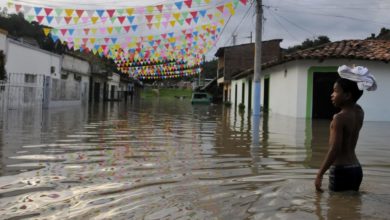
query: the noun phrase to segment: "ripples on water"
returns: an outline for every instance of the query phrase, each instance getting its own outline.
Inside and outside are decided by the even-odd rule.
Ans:
[[[0,117],[1,141],[0,214],[1,218],[64,219],[258,219],[385,219],[390,216],[389,205],[390,166],[387,140],[390,123],[367,122],[364,126],[357,150],[365,174],[360,193],[316,193],[313,186],[314,176],[326,152],[329,121],[308,121],[273,115],[263,117],[261,124],[260,146],[252,146],[251,123],[248,116],[220,106],[192,106],[187,100],[166,100],[142,101],[132,103],[114,103],[104,106],[92,106],[88,108],[73,108],[42,110],[7,111]],[[322,186],[327,187],[327,175]]]

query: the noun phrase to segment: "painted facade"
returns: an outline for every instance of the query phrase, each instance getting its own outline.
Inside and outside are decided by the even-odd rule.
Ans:
[[[261,83],[261,106],[270,113],[300,118],[331,118],[337,111],[331,103],[330,98],[334,82],[338,77],[337,68],[342,65],[359,65],[367,67],[377,80],[378,88],[376,91],[364,91],[363,96],[357,101],[365,111],[365,121],[390,121],[390,115],[385,113],[390,111],[390,103],[384,101],[390,92],[390,75],[388,72],[390,65],[387,59],[390,59],[390,52],[387,52],[386,48],[390,48],[390,43],[386,41],[352,40],[336,42],[325,45],[323,50],[317,48],[286,56],[285,60],[276,60],[272,63],[263,64]],[[249,104],[253,105],[253,99],[248,94],[254,95],[254,92],[247,89],[253,77],[253,69],[249,69],[237,75],[232,81],[232,106],[238,106],[240,102],[246,106],[245,110],[249,112],[253,111]],[[347,52],[339,49],[330,54],[328,48],[338,48],[334,45],[338,45],[342,48],[346,48]],[[348,58],[339,57],[345,54]],[[327,55],[323,55],[324,50]]]
[[[313,103],[318,97],[313,96],[313,78],[315,74],[336,74],[338,66],[343,65],[359,65],[366,66],[374,75],[378,83],[378,90],[371,92],[365,90],[363,95],[358,102],[365,111],[365,121],[390,121],[390,115],[383,113],[390,111],[390,103],[383,101],[387,98],[386,94],[390,94],[390,88],[385,85],[390,85],[390,75],[387,73],[390,68],[390,64],[388,63],[373,61],[338,59],[333,59],[320,62],[313,60],[299,60],[293,61],[283,64],[277,65],[262,71],[261,92],[261,105],[264,106],[264,94],[267,94],[264,87],[266,78],[269,80],[268,99],[269,100],[268,109],[270,113],[300,118],[313,118]],[[237,102],[241,104],[243,95],[242,92],[242,85],[250,83],[248,78],[240,78],[232,81],[232,93],[235,94],[235,85],[237,85]],[[326,96],[322,97],[324,102],[330,102],[331,89]],[[247,95],[245,95],[244,105],[247,106],[249,101]],[[232,98],[232,106],[237,105],[234,98]],[[246,109],[253,112],[253,109]]]

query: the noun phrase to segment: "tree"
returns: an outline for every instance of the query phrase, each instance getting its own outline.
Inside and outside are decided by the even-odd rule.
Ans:
[[[215,58],[214,60],[208,61],[205,62],[203,66],[202,78],[206,78],[211,79],[216,77],[217,73],[217,61]]]
[[[318,36],[317,38],[313,40],[307,39],[304,41],[303,41],[301,45],[298,45],[290,47],[287,50],[286,48],[286,53],[291,53],[296,51],[305,49],[317,46],[331,42],[329,38],[326,36]]]

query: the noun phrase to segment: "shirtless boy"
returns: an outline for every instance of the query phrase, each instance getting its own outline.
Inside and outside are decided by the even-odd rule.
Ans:
[[[339,78],[334,85],[331,99],[334,106],[341,108],[340,112],[334,115],[330,126],[329,149],[327,154],[317,174],[315,181],[315,186],[317,191],[321,191],[322,178],[325,172],[330,168],[329,181],[329,189],[332,191],[340,191],[351,190],[358,191],[363,177],[362,169],[355,153],[356,144],[359,136],[359,132],[362,126],[364,117],[364,112],[360,106],[355,102],[362,96],[363,91],[359,89],[356,82],[343,78]]]

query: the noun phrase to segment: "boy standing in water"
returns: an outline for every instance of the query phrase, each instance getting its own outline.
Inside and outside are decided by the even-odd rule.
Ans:
[[[333,191],[340,191],[351,190],[358,191],[362,180],[363,174],[361,166],[355,154],[355,149],[364,118],[364,110],[355,102],[362,96],[364,87],[368,90],[376,90],[376,85],[374,77],[370,74],[366,68],[362,67],[356,67],[352,69],[346,66],[341,66],[338,70],[341,77],[335,82],[331,98],[333,105],[341,109],[340,112],[334,115],[330,126],[329,149],[327,154],[317,174],[315,181],[315,186],[317,191],[321,191],[322,178],[325,172],[330,168],[329,183],[329,189]]]

